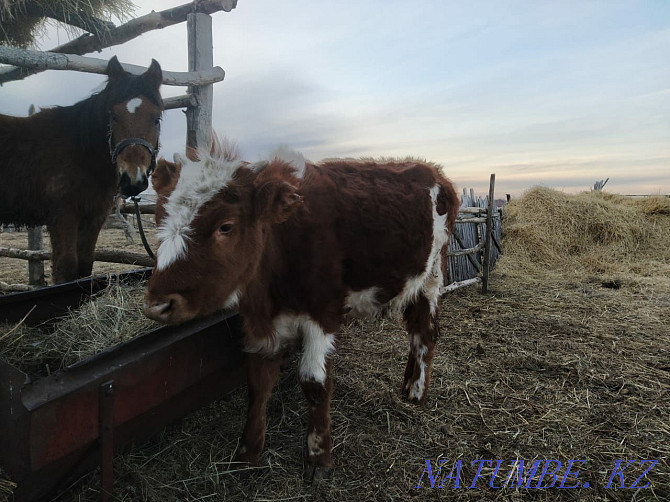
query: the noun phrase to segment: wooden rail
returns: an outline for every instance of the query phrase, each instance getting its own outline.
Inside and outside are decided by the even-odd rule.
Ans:
[[[94,260],[98,261],[134,265],[139,265],[147,267],[151,267],[154,265],[153,260],[144,254],[132,252],[113,250],[100,249],[95,251]],[[51,259],[51,252],[46,250],[31,250],[15,248],[0,247],[0,257],[4,257],[34,261],[42,261]]]

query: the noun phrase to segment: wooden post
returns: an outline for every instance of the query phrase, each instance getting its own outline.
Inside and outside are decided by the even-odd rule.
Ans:
[[[29,260],[28,265],[29,285],[40,287],[46,286],[44,267],[44,264],[42,260]],[[41,251],[43,248],[43,235],[42,226],[28,227],[28,250]],[[28,111],[29,117],[35,113],[35,106],[31,104]]]
[[[42,260],[29,260],[28,264],[29,284],[32,286],[42,287],[46,285],[45,279],[44,264]],[[41,251],[43,248],[43,233],[41,225],[28,228],[28,250]]]
[[[187,146],[195,148],[199,146],[207,147],[211,141],[212,129],[213,84],[188,87],[188,93],[194,96],[197,101],[198,106],[188,108],[186,113],[187,117]],[[207,70],[213,68],[212,19],[210,15],[202,13],[190,13],[187,17],[188,57],[188,71]]]
[[[490,185],[488,199],[486,226],[486,233],[484,250],[483,263],[482,293],[488,293],[488,281],[490,265],[490,258],[492,234],[493,220],[494,194],[495,178],[495,174],[491,174],[490,181]]]

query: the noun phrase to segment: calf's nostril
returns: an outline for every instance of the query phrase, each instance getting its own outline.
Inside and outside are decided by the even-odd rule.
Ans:
[[[173,300],[171,298],[169,301],[164,303],[157,306],[156,307],[160,314],[165,314],[169,312],[172,308],[173,304]]]

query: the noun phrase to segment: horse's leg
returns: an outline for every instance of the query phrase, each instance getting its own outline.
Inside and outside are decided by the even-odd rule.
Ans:
[[[106,219],[108,212],[105,212],[100,215],[87,216],[80,221],[78,230],[77,239],[78,264],[77,269],[78,277],[86,277],[91,275],[94,259],[94,254],[97,241],[99,234]]]
[[[422,404],[425,400],[429,385],[434,347],[439,334],[437,301],[430,301],[422,292],[416,299],[405,308],[404,315],[410,340],[410,349],[403,382],[402,393],[411,403]]]
[[[48,226],[52,250],[52,279],[55,284],[72,281],[78,277],[77,274],[78,263],[77,256],[77,226],[75,218],[65,214],[56,220],[49,223]]]
[[[241,443],[236,459],[242,462],[247,462],[253,465],[257,465],[260,454],[264,446],[266,426],[267,403],[270,397],[273,388],[279,376],[282,359],[281,355],[273,357],[268,357],[255,353],[250,353],[247,357],[247,365],[248,409],[247,420],[242,437]]]

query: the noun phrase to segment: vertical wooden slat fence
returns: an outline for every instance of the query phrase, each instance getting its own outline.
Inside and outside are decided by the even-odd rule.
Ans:
[[[461,204],[454,232],[450,237],[448,249],[445,283],[442,292],[448,292],[481,281],[486,265],[484,258],[487,229],[487,216],[489,212],[489,206],[492,207],[490,251],[488,263],[489,271],[496,262],[501,252],[502,228],[502,222],[503,208],[497,208],[493,199],[493,174],[490,191],[491,196],[475,198],[473,189],[463,189]]]

